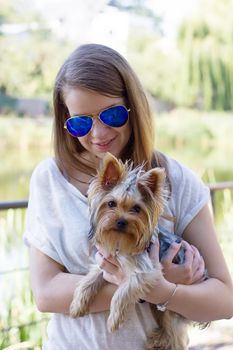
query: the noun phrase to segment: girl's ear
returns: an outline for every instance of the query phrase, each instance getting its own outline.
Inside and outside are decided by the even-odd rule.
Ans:
[[[101,184],[104,190],[110,190],[114,187],[121,181],[123,173],[124,167],[123,168],[123,163],[110,153],[106,153],[102,161],[102,164],[98,172],[98,177]]]

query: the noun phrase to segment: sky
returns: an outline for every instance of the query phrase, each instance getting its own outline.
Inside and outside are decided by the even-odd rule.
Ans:
[[[147,3],[155,13],[162,16],[163,20],[163,28],[166,36],[173,38],[175,35],[176,29],[180,22],[183,18],[189,15],[194,11],[198,4],[199,0],[148,0]]]
[[[199,0],[145,0],[148,6],[157,14],[163,16],[163,21],[164,31],[167,36],[171,37],[173,36],[178,24],[180,23],[181,19],[191,13],[195,8]],[[88,3],[96,7],[98,2],[100,8],[104,6],[107,2],[107,0],[89,0],[91,1],[82,0],[33,0],[37,7],[43,10],[49,17],[55,16],[61,14],[69,14],[73,17],[76,13],[77,18],[81,20],[81,13],[85,6],[84,4]]]

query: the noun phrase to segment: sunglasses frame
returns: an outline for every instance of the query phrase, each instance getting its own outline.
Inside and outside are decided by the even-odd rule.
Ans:
[[[66,129],[69,134],[73,137],[80,138],[78,137],[83,137],[87,135],[91,132],[93,125],[93,120],[94,118],[98,118],[103,125],[106,125],[111,128],[120,128],[118,127],[111,126],[103,122],[100,118],[100,114],[112,108],[117,107],[122,107],[127,111],[128,115],[126,122],[121,126],[120,127],[124,126],[128,121],[129,119],[129,115],[130,109],[128,109],[123,105],[114,105],[116,106],[112,106],[104,109],[99,112],[100,113],[87,115],[86,114],[80,115],[75,115],[71,117],[70,117],[65,121],[64,125],[64,129]],[[85,135],[81,136],[75,136],[71,134],[67,127],[67,122],[72,119],[77,118],[79,117],[88,117],[92,119],[92,124],[91,128]]]

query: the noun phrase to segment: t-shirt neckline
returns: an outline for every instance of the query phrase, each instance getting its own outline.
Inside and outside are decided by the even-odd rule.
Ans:
[[[87,196],[85,195],[69,181],[62,173],[57,165],[56,161],[53,157],[52,159],[53,165],[57,175],[60,181],[74,194],[83,200],[87,202]]]

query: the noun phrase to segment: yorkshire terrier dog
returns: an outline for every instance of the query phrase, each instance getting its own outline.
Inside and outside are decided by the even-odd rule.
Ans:
[[[91,225],[90,238],[93,244],[102,248],[111,255],[115,257],[124,268],[126,275],[124,282],[118,287],[111,300],[110,312],[107,323],[108,331],[115,331],[122,325],[127,318],[130,309],[154,287],[163,274],[160,262],[154,262],[149,256],[149,248],[154,239],[159,237],[160,243],[160,256],[178,236],[159,232],[157,228],[158,220],[163,211],[167,195],[165,187],[165,170],[161,168],[155,168],[145,172],[142,166],[133,169],[132,164],[122,162],[109,153],[107,153],[96,176],[90,185],[88,195],[91,217]],[[149,337],[144,349],[177,350],[187,350],[187,341],[186,330],[187,322],[184,318],[173,312],[162,310],[151,304],[151,308],[157,322],[158,326]],[[96,264],[92,267],[90,271],[81,281],[76,288],[70,308],[70,316],[79,317],[88,313],[89,307],[94,298],[105,282],[102,269]],[[184,249],[181,249],[176,258],[176,263],[184,262]]]

